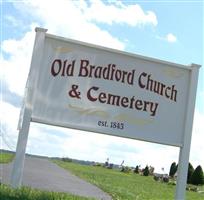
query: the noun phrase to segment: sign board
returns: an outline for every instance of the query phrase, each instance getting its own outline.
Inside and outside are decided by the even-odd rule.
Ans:
[[[27,84],[24,109],[20,118],[19,129],[19,136],[11,181],[13,186],[18,186],[21,182],[25,151],[28,135],[30,121],[58,126],[83,130],[123,137],[176,146],[180,147],[180,152],[178,178],[176,195],[176,199],[183,199],[185,190],[188,163],[190,147],[192,127],[193,115],[194,110],[199,66],[194,64],[190,66],[186,66],[145,57],[133,54],[111,49],[59,37],[46,33],[45,29],[36,28],[36,37],[30,71]]]
[[[31,86],[34,93],[33,98],[32,121],[96,132],[124,137],[137,139],[178,146],[182,145],[183,130],[189,83],[189,71],[183,66],[126,53],[70,40],[46,34],[45,36],[42,60],[38,66],[32,66],[36,69],[35,76],[36,85]]]

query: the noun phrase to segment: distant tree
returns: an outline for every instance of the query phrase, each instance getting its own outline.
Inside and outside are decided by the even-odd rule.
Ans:
[[[150,166],[149,169],[150,176],[151,175],[155,174],[154,173],[154,167]]]
[[[127,166],[122,166],[121,171],[122,172],[127,173],[131,172],[131,168]]]
[[[171,165],[169,173],[169,176],[173,177],[175,174],[177,170],[177,166],[175,162],[174,161]]]
[[[134,173],[138,174],[139,172],[139,167],[138,164],[134,170]]]
[[[168,183],[169,181],[169,177],[168,176],[164,176],[162,179],[163,182]]]
[[[110,166],[109,165],[109,159],[108,157],[104,165],[106,167]]]
[[[150,167],[146,166],[143,172],[144,177],[145,176],[148,176],[149,174],[149,168]]]
[[[67,157],[65,157],[61,159],[63,162],[72,162],[72,159]]]
[[[194,169],[191,163],[189,161],[188,170],[187,179],[187,183],[190,184],[191,182],[191,178],[194,171]]]
[[[191,178],[190,182],[192,183],[190,184],[199,185],[203,185],[204,183],[204,176],[203,171],[201,166],[199,165],[195,170],[192,175]]]

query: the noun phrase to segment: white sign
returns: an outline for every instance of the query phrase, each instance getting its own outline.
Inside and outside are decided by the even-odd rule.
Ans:
[[[16,187],[21,186],[25,153],[28,136],[30,121],[47,124],[72,128],[129,138],[130,138],[171,145],[180,147],[177,183],[175,200],[185,199],[185,191],[191,139],[193,117],[195,102],[199,65],[186,66],[145,57],[75,41],[47,34],[45,29],[36,28],[36,37],[30,71],[26,88],[25,103],[21,113],[19,125],[19,135],[14,164],[11,179],[11,186]]]
[[[182,139],[189,82],[189,71],[183,66],[126,53],[65,39],[46,34],[44,42],[44,46],[43,55],[39,66],[31,66],[35,68],[35,80],[37,84],[32,88],[34,92],[33,100],[32,121],[73,128],[119,136],[178,146],[182,146]]]

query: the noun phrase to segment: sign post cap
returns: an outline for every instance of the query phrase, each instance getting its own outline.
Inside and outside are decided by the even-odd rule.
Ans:
[[[189,66],[191,66],[191,68],[195,68],[195,67],[199,69],[200,67],[201,69],[201,65],[193,63]]]
[[[36,27],[35,30],[35,32],[47,32],[48,29],[40,28],[41,27]]]

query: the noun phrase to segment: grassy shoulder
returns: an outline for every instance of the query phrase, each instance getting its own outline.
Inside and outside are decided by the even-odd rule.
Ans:
[[[0,150],[0,163],[8,163],[12,161],[14,157],[14,154],[8,153],[2,153]]]
[[[22,187],[18,189],[14,189],[10,187],[3,184],[1,185],[0,186],[0,199],[9,200],[94,200],[93,198],[89,198],[81,197],[73,195],[70,195],[66,193],[61,193],[53,192],[41,191],[36,189],[32,189],[28,187]]]
[[[129,173],[128,174],[120,172],[116,170],[112,170],[101,167],[91,166],[86,166],[73,163],[64,162],[60,161],[54,161],[61,167],[70,171],[81,178],[86,180],[102,189],[104,191],[111,195],[114,200],[135,200],[133,199],[142,200],[173,200],[175,192],[176,186],[168,184],[154,181],[152,176],[145,177],[137,174]],[[186,191],[186,200],[204,200],[204,194],[200,194],[195,192]]]

